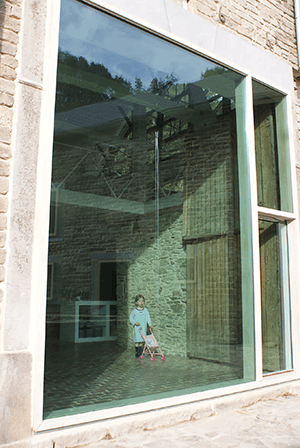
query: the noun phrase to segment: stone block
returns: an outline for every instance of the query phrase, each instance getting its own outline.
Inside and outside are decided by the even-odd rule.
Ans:
[[[9,94],[14,95],[15,93],[15,84],[14,82],[9,80],[3,79],[0,78],[0,92],[8,93]]]
[[[6,126],[1,126],[0,124],[0,142],[10,144],[11,142],[11,132],[12,132],[10,127]]]
[[[16,71],[13,69],[7,66],[2,66],[0,69],[0,77],[10,80],[15,80],[17,76]],[[13,44],[8,44],[11,45]]]
[[[11,17],[14,17],[19,19],[22,18],[22,9],[21,7],[17,5],[13,5],[10,13]]]
[[[11,447],[13,443],[30,437],[31,433],[31,384],[32,354],[25,352],[19,353],[2,353],[0,356],[0,383],[1,387],[0,400],[0,445],[5,444]]]
[[[14,31],[18,33],[20,30],[20,20],[14,17],[9,17],[8,15],[4,14],[0,14],[0,23],[1,23],[3,28],[8,29]]]
[[[240,14],[235,14],[234,12],[230,12],[230,18],[234,23],[235,21],[235,26],[236,24],[241,25],[241,19],[239,15]]]
[[[1,248],[0,251],[0,264],[4,264],[6,261],[6,257],[7,253],[5,249]]]
[[[0,264],[0,282],[6,281],[5,280],[5,278],[6,270],[4,266]]]
[[[15,56],[17,52],[17,47],[16,45],[9,42],[3,41],[2,40],[1,47],[1,52],[5,54],[9,54],[10,55]],[[3,76],[0,72],[0,76],[2,76],[3,78]]]
[[[10,162],[11,161],[7,160],[0,159],[0,176],[9,176],[10,174]]]
[[[6,41],[14,44],[18,44],[19,40],[19,35],[11,30],[3,29],[1,35],[1,39],[4,41]],[[2,42],[2,46],[3,44],[4,42]]]
[[[3,248],[5,246],[6,236],[6,231],[0,231],[0,248]],[[0,195],[0,199],[1,201],[1,197]]]
[[[10,0],[10,2],[12,5],[16,5],[21,6],[23,2],[23,0]]]
[[[210,7],[205,4],[198,2],[197,5],[197,10],[201,13],[207,16],[211,16],[212,15],[212,11]]]
[[[283,44],[291,45],[295,39],[295,37],[294,33],[292,34],[288,33],[281,29],[279,30],[277,30],[276,36],[280,43],[285,43]]]
[[[1,55],[1,64],[6,65],[14,69],[18,67],[18,61],[14,56],[8,55]]]
[[[257,27],[258,32],[262,31],[261,30],[259,27],[259,25],[263,26],[264,22],[262,18],[257,14],[254,12],[247,11],[247,15],[249,20],[251,20],[253,24]]]
[[[235,2],[235,5],[237,9],[240,9],[245,10],[247,8],[247,4],[246,0],[240,0],[237,2]]]
[[[3,105],[0,105],[0,126],[11,127],[12,125],[13,113],[13,109]],[[1,152],[1,145],[0,147],[0,154]],[[1,72],[1,68],[0,70]]]
[[[254,39],[256,43],[257,43],[262,46],[265,47],[266,42],[266,38],[265,36],[257,35],[255,39]]]
[[[0,177],[0,195],[6,195],[4,194],[8,193],[9,185],[9,178],[7,177]]]
[[[14,104],[14,99],[13,95],[8,94],[0,92],[0,105],[4,105],[10,107]]]
[[[0,195],[0,213],[6,213],[8,209],[8,196],[6,195]],[[3,247],[5,243],[5,236],[1,234],[3,233],[0,230],[0,247]]]
[[[11,146],[4,143],[0,143],[0,159],[10,159],[11,155],[12,157]]]
[[[0,231],[3,230],[5,230],[7,227],[7,215],[4,213],[0,213]]]
[[[277,24],[275,20],[274,26],[276,26],[276,28],[280,28],[284,33],[287,33],[294,36],[295,34],[294,22],[287,20],[281,22],[279,18],[278,17],[277,22]]]
[[[11,157],[12,155],[11,146],[8,144],[0,143],[0,159],[7,159]]]
[[[266,22],[270,23],[271,17],[271,13],[268,9],[264,8],[262,8],[260,12],[260,17]]]

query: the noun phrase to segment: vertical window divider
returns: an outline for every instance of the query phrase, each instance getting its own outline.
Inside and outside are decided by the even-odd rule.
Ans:
[[[255,146],[254,113],[253,102],[252,77],[248,75],[247,80],[248,84],[247,85],[247,125],[249,128],[247,131],[248,136],[249,164],[249,174],[250,186],[251,204],[250,211],[252,219],[252,241],[253,261],[254,303],[254,322],[255,344],[256,381],[262,381],[262,338],[261,315],[261,292],[260,269],[259,237],[258,214],[257,185],[256,167]]]
[[[249,74],[239,85],[236,89],[237,113],[238,154],[239,176],[240,202],[241,240],[242,280],[243,332],[244,360],[244,378],[245,380],[255,377],[258,382],[262,380],[261,313],[260,276],[259,259],[259,242],[257,196],[254,128],[252,82],[252,78]],[[253,366],[248,360],[253,359]]]
[[[250,210],[252,221],[252,236],[253,270],[253,277],[254,287],[253,291],[254,295],[254,321],[255,349],[256,381],[262,381],[263,376],[262,375],[263,370],[262,365],[262,337],[261,314],[261,290],[260,267],[259,238],[258,211],[257,188],[256,163],[255,150],[254,110],[253,105],[252,77],[248,75],[247,80],[247,101],[246,105],[247,121],[247,125],[250,129],[247,129],[248,139],[249,174],[251,203]]]
[[[299,256],[296,249],[299,247],[299,222],[297,218],[288,223],[287,231],[288,239],[288,267],[290,294],[291,336],[292,350],[291,356],[293,369],[298,375],[300,370],[300,361],[298,356],[294,356],[294,353],[299,353],[300,349],[299,329],[300,309],[298,294],[300,289],[299,264]],[[289,144],[290,182],[291,186],[292,206],[292,210],[295,217],[299,217],[299,210],[297,180],[296,169],[297,165],[296,150],[298,142],[295,136],[294,129],[297,124],[295,118],[295,105],[290,94],[285,97],[286,114],[287,118],[286,125],[288,130]],[[292,320],[294,321],[294,325],[292,325]]]

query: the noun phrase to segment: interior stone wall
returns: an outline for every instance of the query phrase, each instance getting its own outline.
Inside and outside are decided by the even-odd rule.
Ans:
[[[77,145],[55,143],[53,163],[53,185],[61,184],[62,189],[58,197],[58,232],[49,241],[49,261],[54,261],[54,284],[53,299],[48,301],[48,306],[63,301],[74,301],[78,296],[90,300],[97,300],[95,283],[99,280],[93,277],[97,272],[92,266],[92,258],[128,261],[127,274],[122,273],[122,281],[117,292],[118,310],[118,343],[124,346],[132,346],[132,329],[128,318],[134,306],[134,297],[138,294],[144,294],[156,335],[166,353],[187,355],[187,333],[191,327],[191,322],[187,320],[187,300],[207,303],[215,300],[218,288],[219,294],[226,302],[226,330],[222,331],[219,324],[219,335],[215,343],[231,345],[234,340],[228,334],[235,334],[235,342],[240,341],[241,309],[237,305],[240,299],[239,282],[239,247],[235,242],[239,226],[236,154],[235,114],[224,102],[223,111],[207,129],[190,130],[185,136],[183,151],[160,161],[160,178],[174,180],[179,165],[183,168],[177,181],[181,184],[182,191],[168,197],[160,196],[161,206],[158,218],[154,209],[154,161],[145,165],[148,155],[140,140],[132,149],[134,172],[137,176],[127,189],[122,204],[112,195],[107,186],[107,181],[118,191],[122,191],[131,179],[129,174],[115,180],[110,173],[104,181],[104,173],[89,156],[83,160]],[[202,290],[202,294],[187,295],[188,270],[187,247],[197,239],[205,252],[210,251],[206,238],[226,238],[229,248],[215,247],[216,255],[224,258],[225,265],[219,271],[217,285]],[[205,328],[204,322],[216,318],[221,308],[217,306],[199,314],[198,328]],[[197,274],[196,282],[202,282],[214,272],[216,260],[211,258],[211,269],[204,265]],[[138,214],[129,211],[135,204],[143,204],[146,212]],[[164,207],[164,200],[173,200],[180,197],[181,204]],[[63,192],[74,193],[74,204],[67,203]],[[209,346],[207,336],[199,342],[201,346]],[[84,199],[80,206],[75,204],[80,198],[75,192],[82,194]],[[124,211],[112,209],[123,205]]]
[[[145,248],[129,267],[128,282],[129,313],[134,307],[134,297],[138,294],[143,294],[146,299],[146,306],[150,313],[155,335],[166,354],[179,354],[183,356],[186,354],[186,255],[182,243],[183,215],[181,206],[175,208],[171,208],[163,211],[160,216],[160,225],[159,240],[155,240],[152,244]],[[129,344],[132,345],[132,328],[130,324],[129,332]],[[147,217],[145,217],[143,227],[147,234]]]

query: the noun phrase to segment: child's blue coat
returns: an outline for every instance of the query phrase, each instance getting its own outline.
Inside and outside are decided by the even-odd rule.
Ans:
[[[138,342],[143,342],[143,340],[140,334],[139,329],[141,326],[141,331],[143,335],[147,335],[147,323],[150,327],[151,325],[151,319],[148,311],[146,307],[142,310],[135,309],[131,312],[130,317],[130,322],[133,326],[133,340],[135,343]],[[138,326],[135,325],[136,322],[139,322],[140,325]]]

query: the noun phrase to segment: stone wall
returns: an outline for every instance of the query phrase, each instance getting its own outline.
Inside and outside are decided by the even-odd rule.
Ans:
[[[9,1],[1,1],[0,4],[0,336],[2,332],[3,299],[4,293],[3,283],[5,279],[6,265],[6,244],[7,222],[9,180],[11,167],[12,147],[11,149],[12,137],[13,119],[18,61],[17,55],[19,39],[19,33],[21,24],[22,10],[21,6],[22,0],[13,0]],[[2,336],[0,338],[0,350],[2,346]]]
[[[97,268],[93,269],[93,260],[103,261],[116,260],[117,264],[118,340],[121,345],[132,345],[132,329],[129,323],[129,315],[134,306],[134,297],[141,292],[146,297],[146,304],[161,341],[165,340],[164,347],[171,351],[174,334],[181,349],[181,353],[185,353],[186,323],[185,311],[186,297],[186,257],[182,244],[183,219],[182,205],[161,210],[159,225],[159,241],[157,241],[157,224],[154,211],[138,215],[134,213],[115,211],[103,208],[89,207],[59,203],[59,209],[63,223],[61,234],[50,239],[49,248],[49,261],[54,263],[54,278],[53,299],[48,301],[48,305],[58,304],[62,301],[74,301],[77,296],[81,294],[83,299],[97,300],[98,272]],[[87,182],[83,175],[84,167],[79,166],[65,183],[67,191],[83,190],[88,187],[88,191],[104,192],[106,185],[100,174]],[[73,150],[65,151],[61,145],[56,145],[53,172],[53,178],[58,181],[57,176],[65,177],[72,169],[74,161]],[[126,198],[138,204],[139,186],[132,183]],[[148,173],[147,183],[153,185],[154,173]],[[114,197],[108,196],[102,196],[102,200],[109,199],[114,205]],[[150,196],[155,192],[148,190],[145,194]],[[125,178],[123,187],[129,182]],[[101,297],[100,300],[111,300]]]
[[[293,0],[205,0],[189,0],[187,7],[190,11],[216,23],[231,32],[235,33],[268,51],[284,59],[295,67],[297,66],[297,55],[296,42]],[[177,0],[172,0],[176,3],[181,3]],[[187,3],[183,0],[182,4]]]

